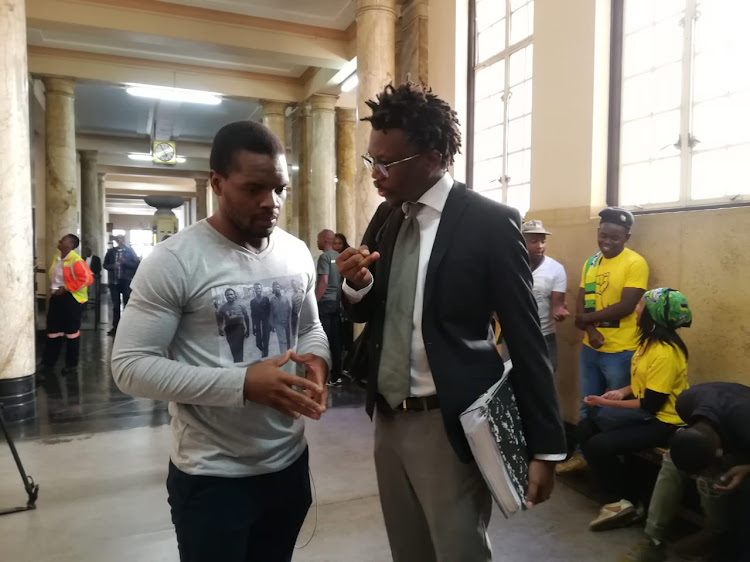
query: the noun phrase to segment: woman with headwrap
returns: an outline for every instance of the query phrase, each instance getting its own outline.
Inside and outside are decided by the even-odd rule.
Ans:
[[[592,410],[590,416],[579,423],[578,429],[582,450],[601,488],[604,504],[597,518],[590,523],[590,530],[598,531],[628,526],[637,516],[635,505],[637,501],[635,486],[621,457],[646,449],[666,446],[677,428],[685,425],[675,411],[675,400],[680,393],[689,387],[687,376],[688,349],[677,332],[678,328],[691,326],[692,315],[685,296],[678,291],[665,287],[646,292],[636,309],[641,342],[631,361],[631,385],[620,389],[612,389],[600,396],[586,396],[584,402]]]

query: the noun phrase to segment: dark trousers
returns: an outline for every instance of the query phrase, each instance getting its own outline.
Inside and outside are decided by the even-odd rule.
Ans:
[[[109,285],[113,308],[113,328],[116,329],[119,323],[121,315],[121,304],[124,308],[128,303],[131,291],[130,286],[131,281],[126,279],[120,279],[117,283]]]
[[[66,292],[61,295],[54,295],[50,298],[47,319],[47,339],[42,359],[42,363],[45,367],[54,368],[62,348],[64,342],[66,342],[65,366],[69,368],[78,366],[80,351],[80,334],[81,318],[83,305],[76,300],[71,293]]]
[[[295,542],[311,503],[311,491],[308,473],[308,453],[306,449],[302,456],[290,466],[280,472],[249,477],[233,478],[188,475],[178,469],[170,462],[167,483],[172,518],[176,531],[181,562],[291,562]]]
[[[601,489],[603,504],[626,499],[634,503],[638,501],[637,484],[633,479],[629,464],[631,454],[646,449],[657,447],[666,447],[676,427],[653,418],[646,420],[638,420],[602,431],[602,424],[590,418],[583,418],[578,425],[578,437],[582,451]]]
[[[339,303],[335,301],[324,301],[318,303],[320,319],[321,323],[329,341],[332,359],[332,366],[330,379],[335,380],[340,377],[342,365],[341,358],[341,345],[340,328]]]
[[[261,351],[263,359],[264,358],[268,357],[269,351],[269,344],[271,329],[269,320],[263,320],[255,323],[253,328],[256,340],[256,347]]]
[[[231,351],[233,359],[233,362],[238,363],[243,361],[244,357],[245,324],[236,324],[234,325],[226,326],[224,330],[226,339]]]

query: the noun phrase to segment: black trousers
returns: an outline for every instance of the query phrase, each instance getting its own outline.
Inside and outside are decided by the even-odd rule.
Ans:
[[[335,380],[340,378],[342,366],[341,351],[340,320],[339,310],[340,304],[335,301],[324,301],[318,303],[320,320],[324,330],[328,338],[332,359],[332,367],[330,376],[330,380]]]
[[[676,430],[676,426],[662,422],[654,418],[602,431],[594,419],[586,418],[578,423],[578,437],[581,449],[601,489],[603,504],[626,499],[634,503],[638,500],[637,483],[633,479],[633,471],[628,469],[631,454],[645,449],[668,446],[669,440]]]
[[[271,329],[269,320],[256,321],[253,326],[256,342],[256,347],[262,352],[262,358],[268,357],[269,351],[269,344]]]
[[[42,359],[42,363],[45,367],[54,368],[62,348],[64,342],[66,342],[65,366],[70,368],[78,366],[80,351],[80,330],[83,305],[77,301],[69,291],[61,295],[54,295],[50,298],[47,319],[47,339]]]
[[[245,324],[235,324],[233,325],[226,326],[224,330],[226,339],[231,351],[233,358],[233,362],[238,363],[243,362],[244,356]]]
[[[308,450],[301,457],[287,468],[279,472],[243,478],[229,478],[206,476],[192,476],[180,471],[170,462],[167,483],[172,518],[176,531],[181,562],[291,562],[296,540],[311,503],[311,491],[308,473]]]
[[[131,291],[130,287],[131,281],[126,279],[120,279],[117,283],[109,285],[113,308],[113,328],[116,329],[119,323],[121,315],[121,304],[124,308],[128,303]]]

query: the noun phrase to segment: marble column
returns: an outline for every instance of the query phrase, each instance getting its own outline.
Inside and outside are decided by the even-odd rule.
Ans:
[[[266,100],[261,100],[262,116],[262,122],[267,127],[279,138],[286,151],[286,103]],[[294,194],[291,189],[288,193],[287,201],[282,209],[278,222],[278,226],[285,230],[289,231],[289,226]]]
[[[424,85],[428,85],[428,0],[407,0],[402,6],[397,33],[396,74],[397,82],[402,83],[409,79],[413,82]]]
[[[316,242],[318,233],[325,229],[335,230],[336,226],[336,146],[335,105],[337,97],[332,95],[316,94],[309,98],[311,109],[312,143],[310,153],[310,161],[311,179],[307,205],[309,211],[308,238],[301,238],[306,241],[313,252],[317,252]]]
[[[98,178],[97,167],[97,151],[79,151],[81,164],[81,247],[89,246],[95,255],[103,257],[104,246],[103,233],[105,229],[102,204],[103,192]]]
[[[107,229],[108,215],[106,199],[106,173],[97,173],[97,180],[98,190],[100,194],[100,204],[102,219],[101,231],[102,249],[103,253],[99,256],[103,259],[108,247],[108,238]]]
[[[75,144],[74,81],[68,78],[44,77],[46,105],[45,121],[46,131],[46,234],[47,251],[46,264],[51,261],[56,251],[59,238],[68,233],[79,234],[77,175],[77,162]]]
[[[355,245],[360,241],[355,240],[356,232],[355,218],[356,198],[354,185],[357,160],[356,149],[356,132],[357,122],[355,109],[343,108],[336,108],[336,175],[337,179],[336,188],[336,231],[345,235],[350,244]]]
[[[359,118],[372,114],[365,102],[370,99],[374,99],[376,94],[381,91],[385,85],[394,80],[395,66],[395,40],[396,0],[356,0],[356,11],[357,35],[356,41],[357,69],[359,82],[357,93]],[[357,161],[356,183],[356,237],[352,244],[358,244],[373,214],[382,201],[374,187],[368,170]],[[359,155],[367,152],[371,127],[368,122],[359,121],[357,125],[357,135],[356,150]]]
[[[195,178],[196,192],[196,222],[206,218],[207,218],[207,198],[208,194],[207,189],[207,178]]]
[[[292,153],[292,188],[293,192],[291,212],[291,221],[290,232],[302,240],[308,240],[309,224],[308,193],[310,192],[310,183],[311,179],[310,164],[312,131],[311,122],[311,109],[309,103],[304,102],[297,105],[292,115],[293,148]]]
[[[0,328],[0,401],[5,405],[5,420],[14,421],[32,417],[34,412],[34,391],[35,349],[32,200],[31,181],[29,114],[29,79],[27,63],[25,0],[7,0],[0,11],[0,73],[3,77],[3,86],[0,90],[0,154],[3,160],[0,182],[0,208],[2,212],[2,227],[0,231],[0,269],[2,273],[0,285],[0,301],[2,309]]]

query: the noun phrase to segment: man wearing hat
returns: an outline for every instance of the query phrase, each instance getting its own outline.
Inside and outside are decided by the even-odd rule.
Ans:
[[[598,214],[601,218],[597,236],[599,252],[586,260],[582,272],[582,277],[577,300],[576,327],[585,332],[579,363],[581,397],[600,395],[607,391],[622,388],[629,384],[631,360],[638,345],[638,330],[635,308],[648,287],[649,266],[643,257],[626,247],[634,221],[633,214],[623,208],[607,207]],[[582,456],[576,453],[572,458],[556,467],[558,474],[586,468],[586,463]],[[582,419],[588,417],[589,407],[582,403],[580,415]]]
[[[537,303],[541,327],[549,353],[554,372],[557,367],[557,348],[555,332],[555,323],[561,321],[569,315],[565,299],[567,284],[566,274],[563,266],[555,260],[545,255],[548,232],[540,220],[531,220],[523,223],[521,230],[526,242],[526,246],[529,254],[529,262],[533,276],[533,293]]]

